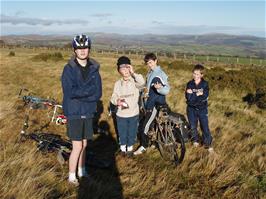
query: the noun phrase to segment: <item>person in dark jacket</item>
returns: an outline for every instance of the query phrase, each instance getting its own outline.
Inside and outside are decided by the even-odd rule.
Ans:
[[[153,121],[154,120],[157,113],[157,106],[164,105],[166,104],[166,96],[169,92],[170,91],[170,87],[168,83],[168,77],[165,73],[157,63],[157,58],[155,54],[153,53],[147,53],[144,58],[144,60],[146,64],[149,68],[150,69],[147,75],[146,87],[147,91],[148,94],[145,102],[144,103],[146,112],[144,118],[143,122],[141,126],[140,135],[140,145],[136,151],[135,150],[134,155],[139,155],[145,153],[149,145],[149,141],[148,132]]]
[[[67,134],[72,142],[72,149],[69,160],[69,176],[68,181],[73,184],[78,185],[78,180],[76,176],[76,170],[78,165],[78,177],[86,177],[87,173],[85,169],[85,163],[87,140],[92,139],[93,131],[93,118],[96,111],[97,102],[102,97],[102,87],[101,78],[99,72],[99,64],[94,60],[89,57],[91,46],[91,41],[89,37],[85,35],[78,35],[73,39],[72,44],[75,55],[65,66],[61,78],[63,93],[63,110],[68,120],[67,127]]]
[[[194,68],[192,72],[193,72],[193,80],[192,80],[187,83],[185,97],[186,95],[187,110],[187,114],[188,118],[192,131],[192,136],[193,146],[197,147],[198,145],[199,147],[199,138],[197,129],[198,121],[199,121],[201,129],[203,133],[203,143],[207,149],[211,152],[214,150],[211,146],[212,142],[212,137],[209,129],[208,118],[208,103],[209,89],[208,82],[203,79],[203,76],[204,66],[197,64]]]

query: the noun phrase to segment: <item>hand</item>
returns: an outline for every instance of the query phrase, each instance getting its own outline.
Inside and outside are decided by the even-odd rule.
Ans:
[[[120,98],[118,99],[117,100],[117,106],[121,106],[122,104],[122,102]]]
[[[193,92],[192,89],[187,89],[186,92],[190,94],[194,93]]]
[[[132,66],[133,65],[128,65],[129,71],[131,75],[134,74],[134,70]]]
[[[154,86],[156,89],[160,89],[162,86],[162,84],[158,82],[157,81],[154,85]]]
[[[199,91],[195,94],[198,96],[203,95],[203,91]]]

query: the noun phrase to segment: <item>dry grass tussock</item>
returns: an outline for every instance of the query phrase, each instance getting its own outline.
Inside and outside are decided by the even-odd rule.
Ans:
[[[44,51],[40,52],[24,49],[14,49],[15,56],[8,56],[9,50],[1,49],[0,78],[1,85],[0,120],[0,198],[116,198],[161,198],[165,199],[184,198],[266,198],[266,169],[265,165],[266,139],[266,115],[265,110],[245,104],[241,99],[249,92],[255,92],[257,85],[261,86],[266,80],[265,69],[252,69],[252,73],[236,70],[232,73],[218,69],[209,69],[206,77],[212,85],[210,92],[209,111],[210,128],[214,138],[214,153],[210,154],[202,147],[194,148],[188,142],[186,155],[182,164],[176,167],[162,160],[157,150],[151,150],[145,155],[131,159],[127,159],[114,155],[117,149],[115,132],[112,119],[107,116],[107,107],[112,91],[114,83],[119,77],[116,68],[116,57],[111,55],[107,56],[97,54],[93,55],[101,64],[101,73],[103,81],[103,94],[102,101],[104,110],[100,119],[105,128],[109,130],[110,135],[103,136],[95,135],[94,142],[90,143],[89,150],[93,150],[99,157],[112,161],[112,167],[106,170],[89,167],[90,179],[82,182],[79,188],[70,187],[66,181],[68,169],[67,165],[62,166],[57,162],[55,154],[42,154],[36,150],[35,143],[29,141],[21,143],[19,139],[19,133],[23,124],[24,112],[17,96],[19,89],[23,86],[35,92],[38,96],[55,98],[60,102],[62,97],[60,79],[63,67],[70,55],[70,52],[62,52],[63,60],[48,60],[44,61],[32,59],[41,53],[49,53]],[[184,89],[187,81],[191,79],[191,65],[182,62],[170,63],[164,61],[160,63],[168,74],[172,90],[168,97],[168,101],[172,110],[185,114],[186,107],[184,96]],[[44,131],[54,132],[65,137],[65,126],[45,125],[49,120],[46,116],[46,110],[42,111],[33,111],[30,123],[30,131],[39,130],[42,126]],[[144,74],[147,72],[140,58],[134,58],[132,61],[138,71]],[[232,86],[226,86],[228,78],[236,78]],[[249,88],[245,89],[242,84],[238,90],[237,83],[241,84],[241,77],[244,73],[243,84]],[[223,79],[215,79],[216,75]],[[258,75],[259,81],[254,76]]]

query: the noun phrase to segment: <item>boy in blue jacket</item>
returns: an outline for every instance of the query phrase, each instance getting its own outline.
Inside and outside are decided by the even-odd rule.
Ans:
[[[155,118],[157,111],[156,106],[161,105],[165,105],[166,103],[166,96],[169,92],[170,91],[170,87],[168,83],[168,77],[165,73],[161,68],[161,67],[157,65],[157,58],[155,54],[153,53],[149,53],[145,55],[144,60],[146,64],[149,68],[150,69],[147,75],[146,87],[148,95],[148,97],[146,101],[145,102],[145,108],[146,112],[144,118],[145,118],[143,122],[142,127],[140,134],[141,135],[140,140],[140,146],[134,153],[134,155],[138,155],[143,153],[145,152],[147,148],[149,143],[149,139],[147,134],[152,123]]]
[[[212,141],[212,137],[209,129],[208,118],[208,101],[209,91],[208,82],[203,79],[203,76],[204,66],[198,64],[194,66],[193,73],[193,80],[189,81],[187,84],[185,96],[186,96],[187,110],[187,114],[188,118],[192,131],[192,136],[193,146],[198,147],[199,145],[199,138],[197,129],[198,121],[199,121],[202,132],[203,143],[208,150],[209,152],[213,152],[213,148],[211,147]]]
[[[97,101],[101,98],[102,92],[102,87],[101,78],[99,72],[99,64],[93,59],[89,58],[89,54],[91,46],[91,41],[89,37],[85,35],[78,35],[73,39],[72,44],[75,55],[64,68],[61,79],[63,91],[63,110],[68,120],[67,127],[67,133],[72,142],[72,149],[69,160],[69,176],[68,181],[72,184],[79,185],[76,175],[76,170],[78,165],[78,177],[86,177],[87,175],[85,168],[85,163],[87,140],[92,139],[93,131],[93,118],[96,111]]]

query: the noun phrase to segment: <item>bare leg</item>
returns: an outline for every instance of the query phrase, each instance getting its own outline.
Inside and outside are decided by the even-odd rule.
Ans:
[[[82,148],[79,158],[78,167],[85,167],[86,152],[87,143],[87,139],[83,139],[82,142]]]
[[[82,149],[82,143],[83,145],[82,141],[72,141],[72,148],[73,146],[69,159],[69,172],[71,173],[75,173],[77,168],[77,166],[79,159]]]
[[[86,157],[86,152],[87,140],[85,139],[82,140],[83,145],[80,155],[78,165],[78,176],[81,177],[87,177],[88,175],[86,171],[85,165]]]

